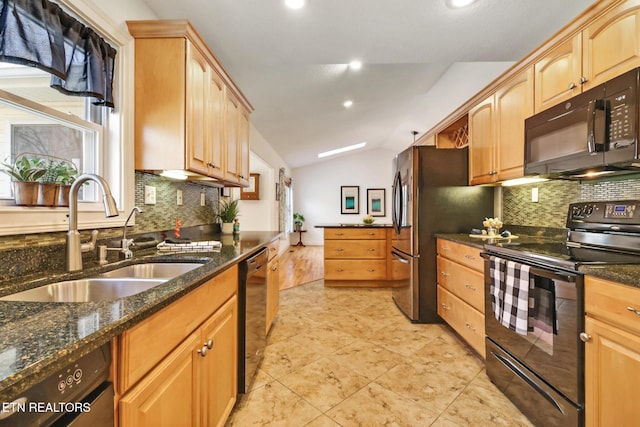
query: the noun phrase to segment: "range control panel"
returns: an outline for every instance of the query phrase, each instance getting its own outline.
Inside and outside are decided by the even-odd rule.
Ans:
[[[587,202],[574,203],[570,205],[567,220],[567,228],[574,229],[578,228],[595,229],[604,229],[608,228],[614,231],[623,230],[625,225],[636,227],[640,224],[640,201],[628,200],[623,201]]]

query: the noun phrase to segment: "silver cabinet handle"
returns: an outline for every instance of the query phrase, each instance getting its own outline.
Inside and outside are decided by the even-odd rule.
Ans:
[[[581,332],[579,335],[581,341],[586,342],[590,341],[592,337],[588,334],[585,332]]]
[[[373,252],[376,250],[373,248],[369,248],[368,250],[369,252]]]
[[[441,274],[443,276],[448,277],[450,274],[444,271],[442,271]]]
[[[342,269],[336,269],[337,272],[344,272],[344,270]]]
[[[214,343],[212,339],[209,339],[205,344],[205,345],[208,349],[212,349]]]
[[[334,235],[338,236],[342,236],[345,234],[343,233],[337,233]]]
[[[575,89],[577,85],[573,82],[570,82],[568,86],[568,89],[571,90]]]
[[[471,325],[470,323],[466,322],[465,321],[465,326],[469,329],[474,332],[476,332],[476,328]]]
[[[279,266],[276,265],[272,266],[272,271],[277,271],[278,267]]]
[[[342,248],[336,248],[337,253],[338,252],[341,252],[345,250]]]
[[[640,315],[640,310],[637,309],[631,306],[629,306],[628,305],[627,310],[632,312],[637,315]]]
[[[469,284],[465,284],[465,287],[470,290],[475,291],[476,291],[476,287],[473,286]]]
[[[367,234],[371,235],[369,236],[375,236],[375,233],[371,232]]]
[[[474,256],[466,254],[467,255],[464,255],[465,258],[471,260],[475,260],[476,258]]]
[[[441,249],[443,251],[449,251],[450,249],[450,247],[444,246],[442,246]]]
[[[441,303],[441,307],[446,310],[450,310],[451,308],[452,307],[445,305],[447,304]]]
[[[581,76],[579,80],[579,84],[581,84],[581,85],[587,82],[588,80],[583,76]]]
[[[366,271],[370,272],[374,272],[377,270],[373,269],[369,269]]]
[[[206,343],[202,348],[197,350],[198,353],[203,357],[205,357],[208,349]]]

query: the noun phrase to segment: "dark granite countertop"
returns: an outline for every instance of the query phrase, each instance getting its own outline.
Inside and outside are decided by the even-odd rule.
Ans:
[[[88,353],[154,313],[165,307],[210,279],[258,251],[262,247],[279,236],[279,232],[243,232],[238,240],[222,238],[223,246],[219,252],[164,254],[152,248],[134,253],[134,259],[112,263],[100,268],[88,268],[79,273],[42,277],[38,280],[21,283],[15,280],[2,287],[4,294],[62,280],[90,276],[133,263],[157,261],[180,261],[201,262],[202,266],[141,293],[117,300],[92,303],[55,303],[0,301],[0,402],[7,402],[32,385],[37,383],[52,373]],[[202,240],[222,240],[217,235]]]
[[[356,228],[354,227],[361,228],[390,228],[394,225],[390,224],[385,224],[381,223],[379,224],[374,222],[373,224],[355,223],[347,223],[325,224],[314,225],[315,228]]]
[[[597,265],[593,264],[589,265],[580,265],[578,269],[581,273],[635,287],[640,287],[640,264],[617,264]],[[467,234],[438,234],[436,237],[476,247],[482,249],[485,245],[489,245],[498,242],[504,242],[509,240],[503,239],[499,240],[475,238],[471,237]],[[543,236],[539,236],[519,235],[518,239],[512,240],[524,243],[529,243],[543,240],[544,241],[554,240],[554,238]],[[517,245],[512,247],[517,250]]]

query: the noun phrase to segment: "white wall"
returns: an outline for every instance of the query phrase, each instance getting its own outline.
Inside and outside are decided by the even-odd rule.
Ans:
[[[277,181],[277,171],[253,152],[251,152],[250,161],[250,172],[259,174],[259,200],[240,200],[239,205],[241,230],[254,231],[262,231],[266,230],[273,231],[278,231],[278,203],[275,199],[275,184]]]
[[[376,223],[391,223],[390,209],[391,199],[392,171],[392,160],[398,152],[385,149],[371,149],[326,160],[317,164],[292,169],[294,208],[294,212],[302,213],[305,217],[304,227],[307,231],[303,236],[303,243],[311,245],[323,245],[323,229],[314,227],[320,224],[353,223],[361,223],[367,211],[366,189],[371,188],[386,188],[386,198],[385,217],[376,217]],[[359,186],[359,214],[341,215],[340,186]],[[291,244],[297,243],[298,235],[294,233],[291,237]]]

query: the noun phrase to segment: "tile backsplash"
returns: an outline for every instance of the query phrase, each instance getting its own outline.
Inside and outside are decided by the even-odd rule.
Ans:
[[[143,213],[136,216],[136,224],[128,229],[128,235],[173,229],[179,217],[182,222],[182,227],[186,227],[216,222],[214,208],[217,204],[218,198],[218,189],[194,183],[170,180],[151,174],[136,172],[135,177],[135,204],[141,208]],[[66,232],[58,232],[4,236],[0,236],[0,250],[65,244]],[[144,205],[144,190],[146,184],[156,188],[156,205]],[[110,229],[101,229],[99,239],[112,239],[122,235],[122,227]],[[177,190],[182,190],[183,205],[177,205]],[[81,231],[83,240],[87,240],[91,230]],[[205,193],[205,206],[200,206],[201,193]]]
[[[640,199],[640,178],[591,182],[583,182],[556,180],[527,185],[502,188],[503,223],[516,225],[561,228],[565,227],[567,213],[569,204],[574,202]],[[539,202],[535,203],[531,201],[532,188],[538,188],[539,194]]]

